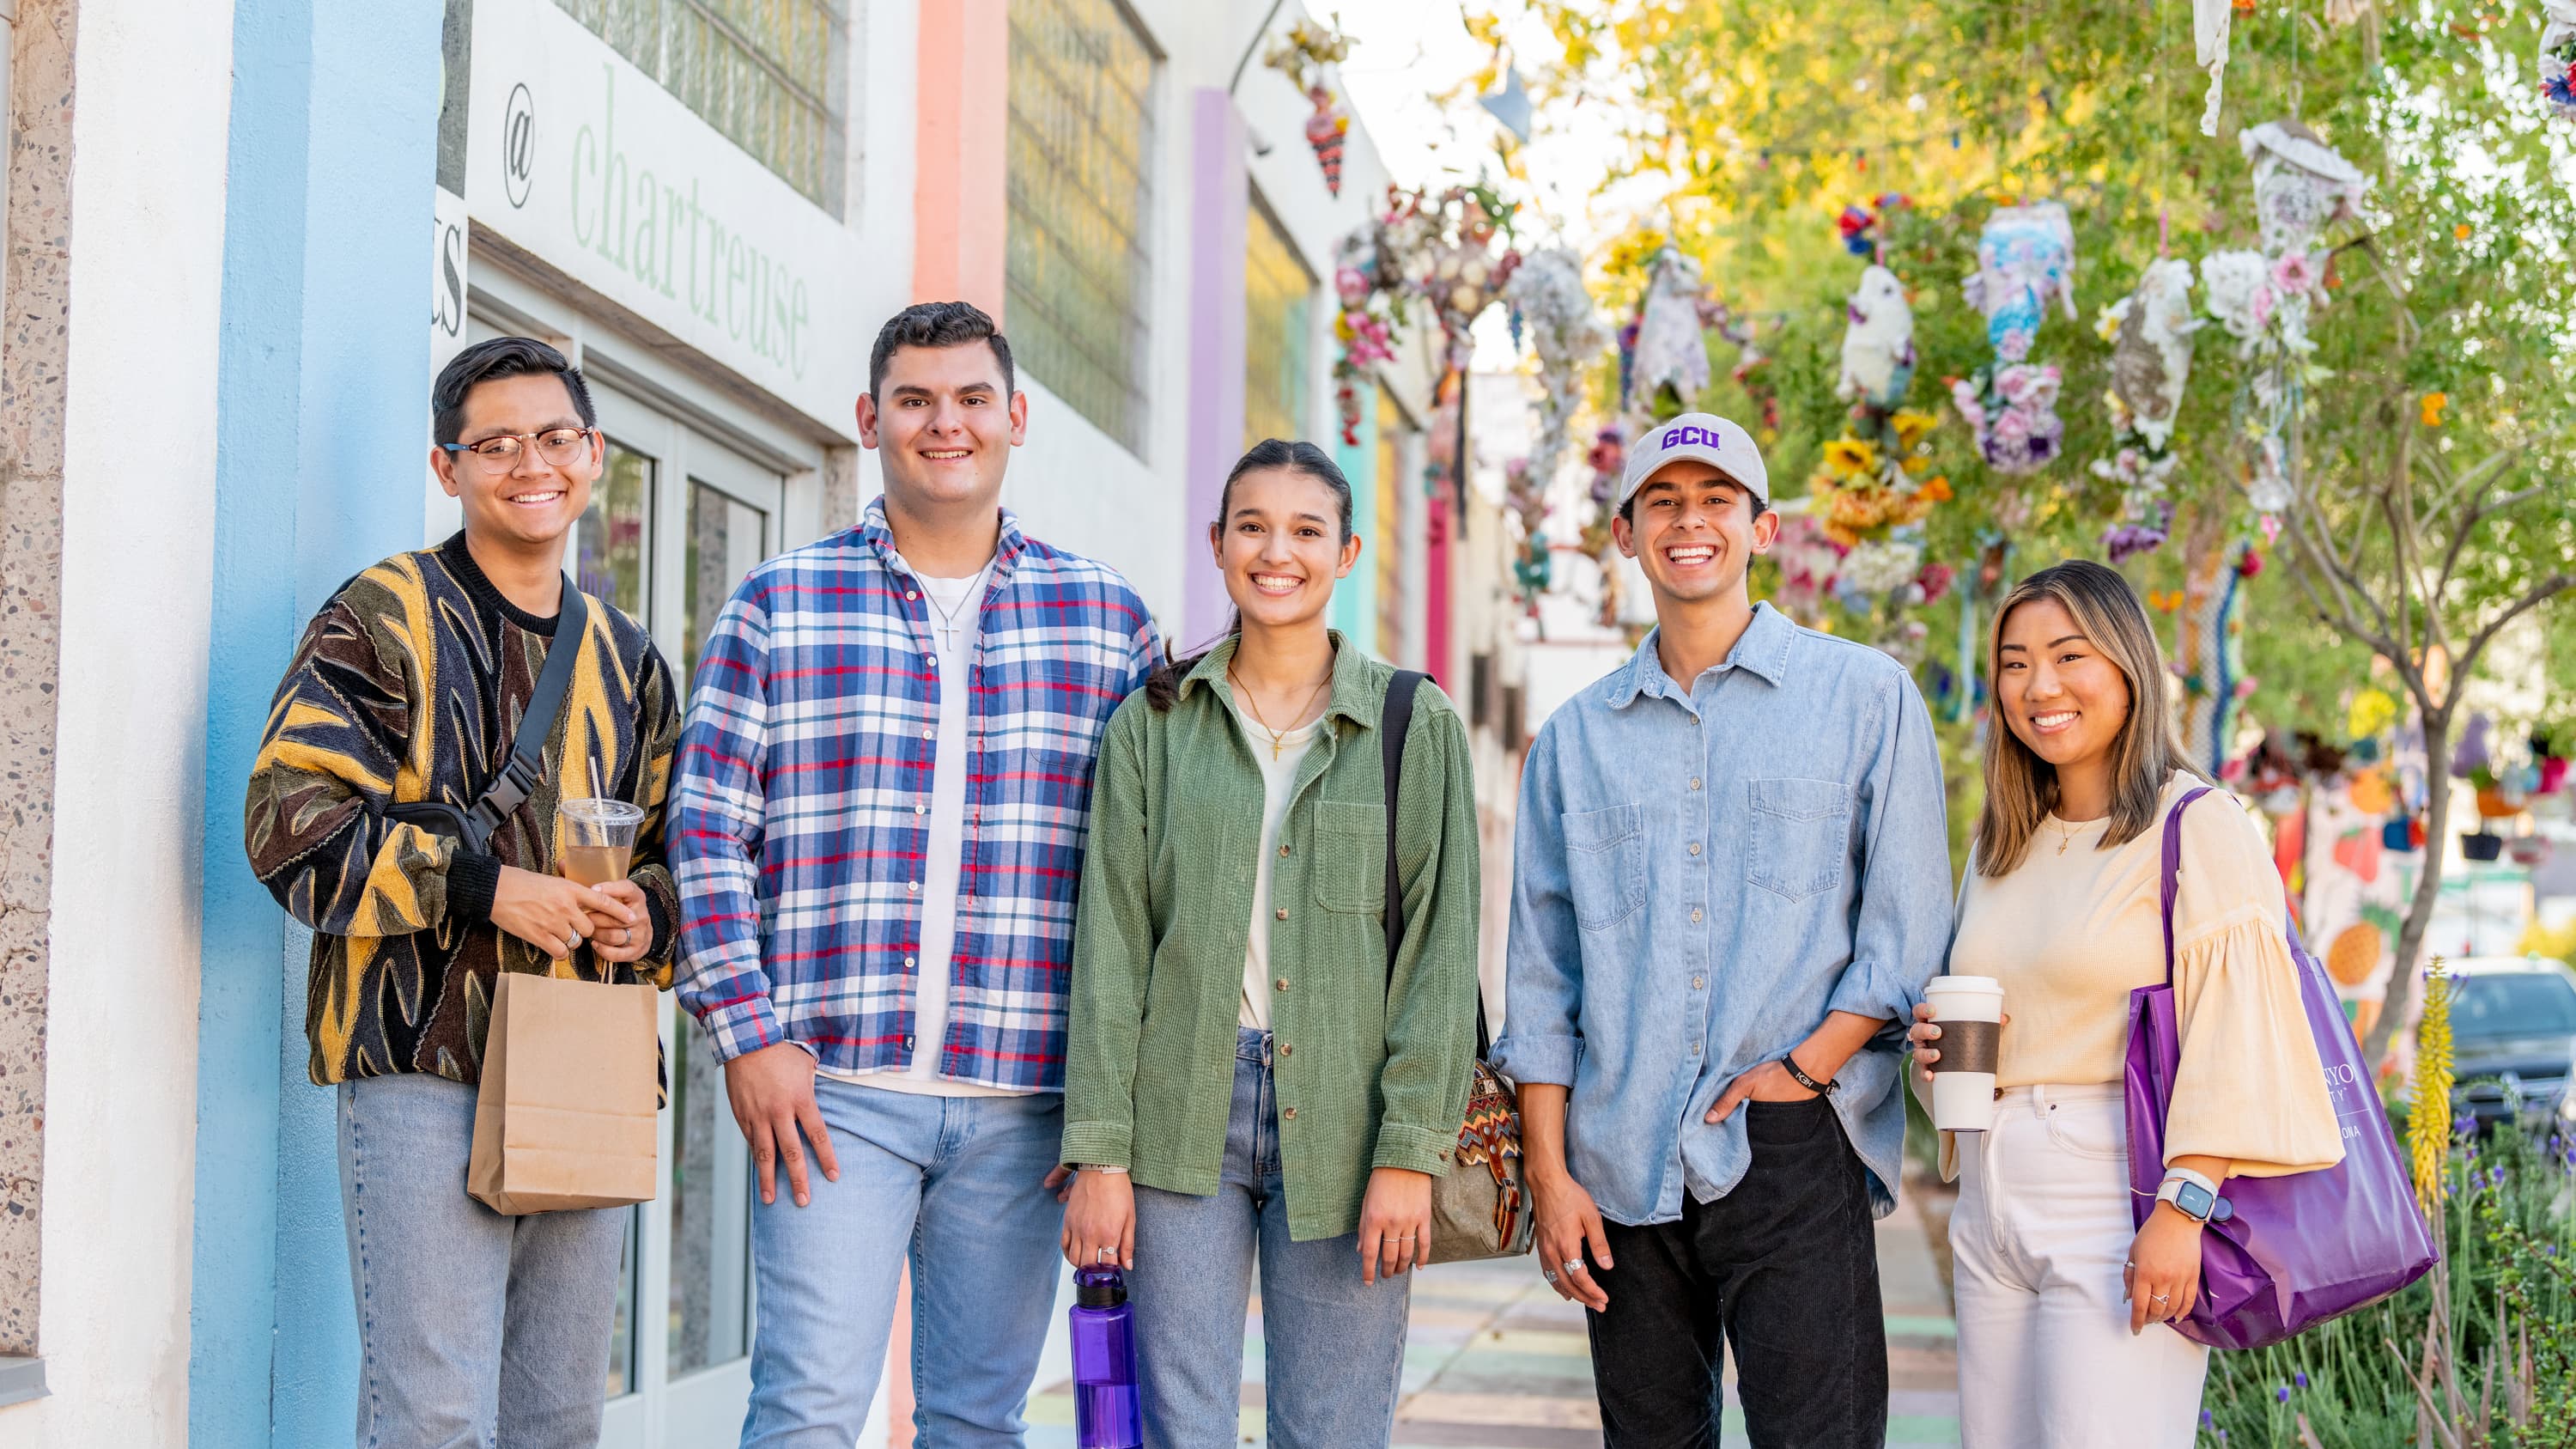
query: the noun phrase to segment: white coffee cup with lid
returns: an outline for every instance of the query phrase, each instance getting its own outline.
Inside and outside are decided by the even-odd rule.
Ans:
[[[1931,1117],[1939,1130],[1978,1132],[1989,1130],[1993,1123],[1997,1064],[2003,1013],[2003,992],[1999,982],[1989,976],[1945,975],[1932,979],[1925,992],[1942,1035],[1933,1044],[1940,1056],[1928,1066],[1932,1077]]]

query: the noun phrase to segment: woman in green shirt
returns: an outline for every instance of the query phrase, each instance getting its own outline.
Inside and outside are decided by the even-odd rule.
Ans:
[[[1076,1167],[1062,1241],[1071,1262],[1123,1264],[1135,1304],[1147,1445],[1205,1449],[1237,1443],[1242,1345],[1252,1267],[1260,1265],[1270,1443],[1280,1449],[1342,1449],[1389,1442],[1402,1365],[1410,1269],[1424,1260],[1434,1182],[1456,1147],[1474,1053],[1479,870],[1469,748],[1458,713],[1435,686],[1421,685],[1405,739],[1395,839],[1404,931],[1390,970],[1384,926],[1387,828],[1378,727],[1392,670],[1324,625],[1332,588],[1358,561],[1349,483],[1314,445],[1268,440],[1251,449],[1229,476],[1209,541],[1239,615],[1235,631],[1201,656],[1167,665],[1113,715],[1102,744],[1075,942],[1063,1154]]]

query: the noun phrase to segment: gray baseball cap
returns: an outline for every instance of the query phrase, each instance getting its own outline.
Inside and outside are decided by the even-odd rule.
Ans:
[[[1750,434],[1738,424],[1709,413],[1685,413],[1653,427],[1641,436],[1629,449],[1624,485],[1616,506],[1622,507],[1663,467],[1677,460],[1696,460],[1709,464],[1746,489],[1767,508],[1770,501],[1765,463]]]

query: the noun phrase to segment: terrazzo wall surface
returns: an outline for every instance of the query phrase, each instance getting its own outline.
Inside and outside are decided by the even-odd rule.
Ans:
[[[68,335],[72,78],[75,0],[20,0],[12,59],[5,267],[5,332],[0,332],[0,1355],[38,1353],[46,1022],[61,574],[65,383]]]

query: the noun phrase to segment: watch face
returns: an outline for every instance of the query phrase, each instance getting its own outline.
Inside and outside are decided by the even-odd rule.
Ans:
[[[2215,1194],[2197,1184],[2184,1182],[2179,1184],[2174,1201],[2176,1206],[2191,1217],[2205,1221],[2210,1217],[2215,1205]]]

